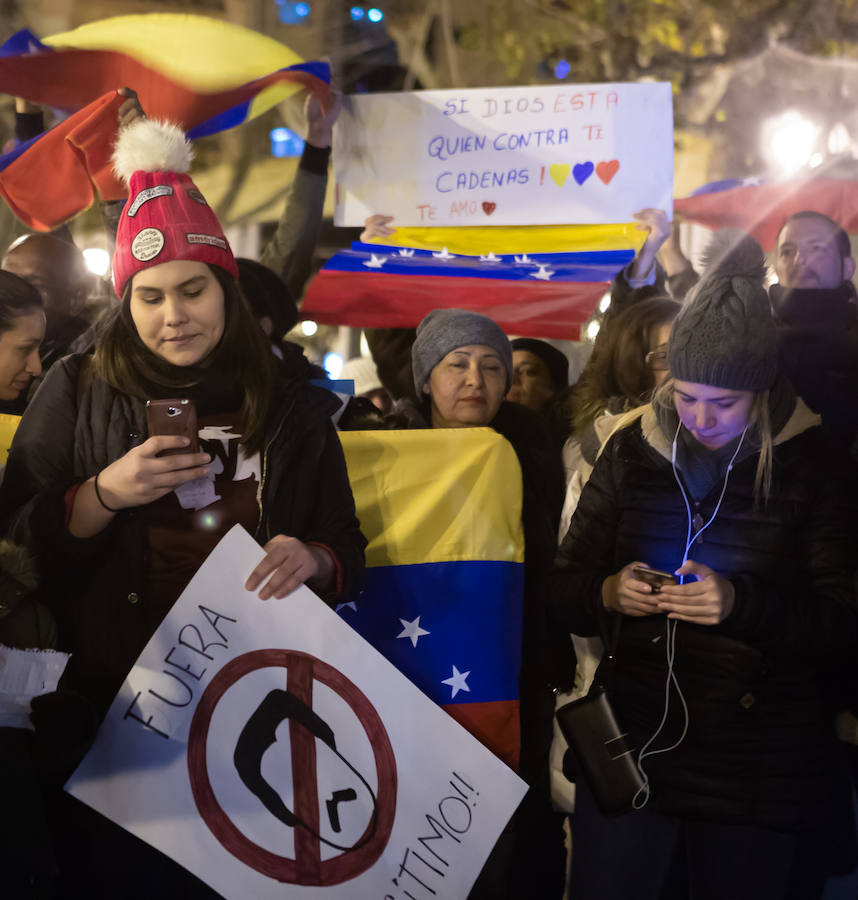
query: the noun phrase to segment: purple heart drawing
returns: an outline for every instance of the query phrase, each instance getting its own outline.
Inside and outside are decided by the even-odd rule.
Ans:
[[[590,161],[577,164],[573,167],[573,176],[578,185],[582,185],[592,174],[594,170],[594,164]]]

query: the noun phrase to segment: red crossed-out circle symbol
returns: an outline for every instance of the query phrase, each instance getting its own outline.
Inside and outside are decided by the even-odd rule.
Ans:
[[[200,699],[191,722],[188,745],[188,765],[191,788],[198,811],[209,829],[227,851],[253,869],[280,882],[317,886],[331,886],[353,879],[375,864],[385,849],[391,833],[395,815],[397,784],[396,766],[392,746],[380,717],[366,696],[338,670],[311,655],[297,651],[266,649],[247,653],[233,659],[216,674]],[[260,846],[246,837],[232,821],[217,800],[210,782],[207,764],[207,739],[213,713],[226,691],[241,678],[257,669],[280,666],[288,671],[288,690],[311,708],[313,682],[318,681],[338,694],[354,713],[370,741],[375,761],[378,789],[375,829],[371,836],[372,822],[354,848],[326,861],[321,859],[319,832],[319,812],[315,737],[305,729],[290,721],[289,730],[292,760],[295,815],[309,827],[295,827],[295,858],[280,856]]]

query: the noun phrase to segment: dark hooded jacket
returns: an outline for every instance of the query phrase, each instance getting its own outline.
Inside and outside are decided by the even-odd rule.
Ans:
[[[43,581],[43,592],[57,616],[61,647],[74,654],[60,686],[88,695],[102,715],[164,614],[146,595],[147,537],[138,508],[122,509],[101,533],[86,539],[73,537],[66,526],[66,495],[69,489],[89,478],[147,438],[145,402],[118,392],[98,378],[79,379],[83,356],[66,357],[51,370],[30,405],[13,440],[0,500],[8,531],[34,551]],[[255,537],[262,544],[281,533],[330,547],[339,562],[342,593],[355,591],[363,572],[365,540],[359,530],[341,446],[329,418],[338,401],[329,393],[285,372],[274,390],[261,460],[260,517]]]
[[[734,610],[716,627],[677,622],[674,671],[689,710],[688,732],[677,748],[646,760],[655,808],[662,813],[720,823],[749,825],[787,831],[804,830],[827,815],[834,769],[832,661],[852,658],[858,638],[855,580],[857,539],[854,474],[847,460],[837,457],[801,400],[775,439],[773,485],[767,504],[754,505],[755,452],[736,459],[716,519],[689,551],[689,557],[729,579],[735,588]],[[611,437],[582,493],[550,583],[550,603],[558,626],[582,635],[609,634],[615,613],[606,612],[600,596],[604,579],[635,559],[672,573],[682,561],[690,515],[698,513],[706,522],[715,510],[730,459],[722,458],[719,471],[696,494],[678,469],[692,500],[688,512],[671,465],[672,447],[650,406],[638,421]],[[613,674],[603,664],[596,681],[607,681],[617,717],[639,750],[657,730],[665,707],[667,618],[622,616]],[[667,726],[653,748],[667,748],[681,736],[683,718],[677,692],[672,688]]]
[[[777,325],[780,367],[810,408],[821,415],[825,431],[841,443],[852,444],[858,435],[858,307],[852,282],[847,282],[835,289],[785,289],[773,284],[770,295]]]

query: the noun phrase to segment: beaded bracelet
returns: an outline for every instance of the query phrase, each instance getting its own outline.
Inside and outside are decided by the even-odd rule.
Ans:
[[[118,513],[120,509],[115,509],[107,505],[103,499],[99,489],[98,481],[99,471],[94,478],[94,487],[97,500],[104,509],[112,513]]]

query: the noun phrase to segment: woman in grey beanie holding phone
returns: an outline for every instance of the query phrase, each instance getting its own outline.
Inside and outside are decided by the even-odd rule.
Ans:
[[[854,477],[847,462],[824,442],[818,421],[779,374],[775,330],[765,289],[765,258],[755,240],[727,230],[711,241],[704,276],[673,324],[669,344],[670,377],[639,417],[609,439],[583,492],[560,551],[550,588],[551,607],[559,626],[583,636],[618,633],[612,667],[604,661],[595,683],[604,683],[621,729],[627,733],[642,785],[625,815],[611,819],[601,813],[583,776],[578,779],[570,898],[659,898],[680,846],[692,898],[785,898],[799,836],[828,821],[837,763],[830,684],[832,658],[854,652],[858,631],[854,584],[856,529]],[[676,583],[644,571],[650,567],[674,575]]]

